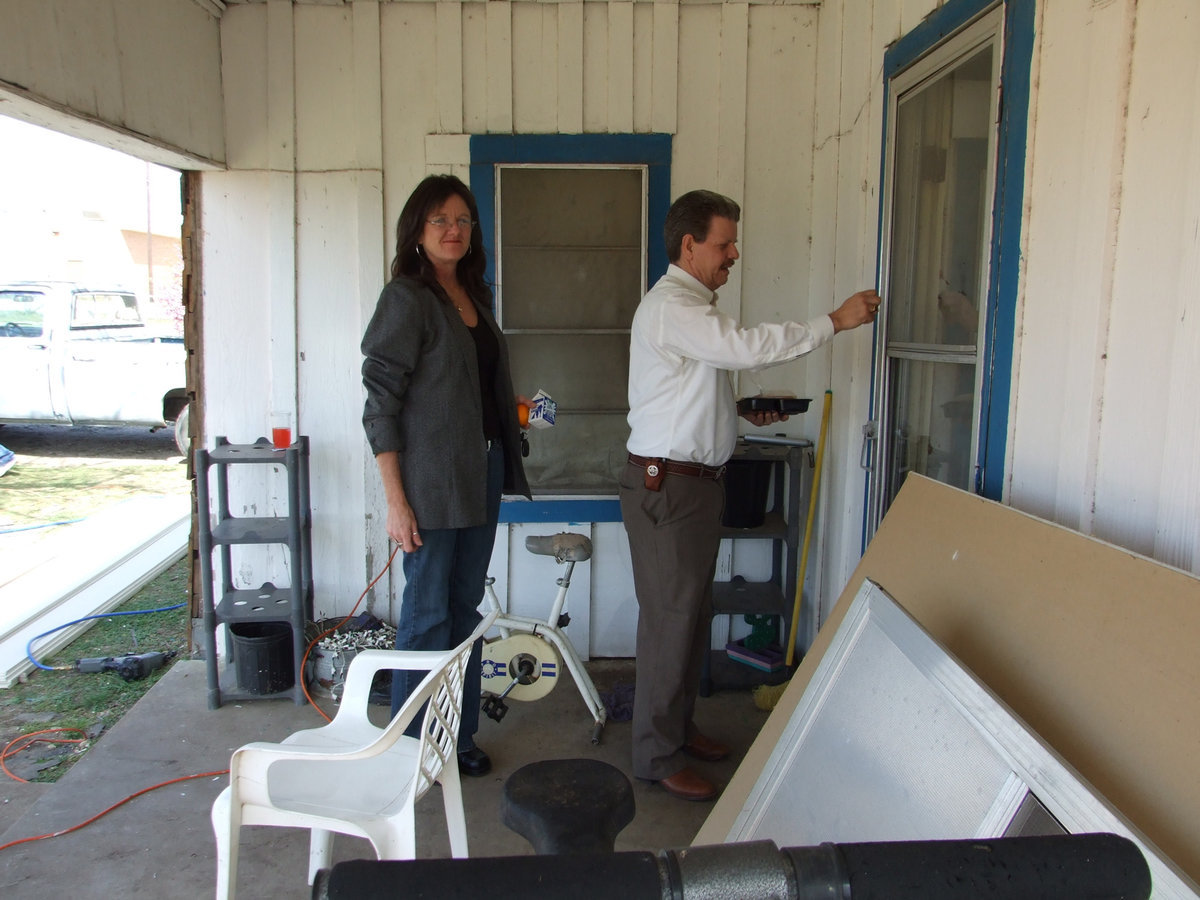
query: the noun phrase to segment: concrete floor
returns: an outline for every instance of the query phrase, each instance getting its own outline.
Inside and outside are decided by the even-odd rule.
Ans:
[[[0,844],[73,827],[139,790],[183,776],[224,770],[235,747],[254,740],[279,740],[296,729],[322,724],[317,711],[287,701],[264,700],[207,709],[204,662],[181,661],[54,786],[29,785],[0,778]],[[76,832],[0,850],[0,895],[8,900],[44,900],[49,897],[191,899],[212,896],[215,867],[209,809],[227,779],[217,774],[172,784],[139,797]],[[505,779],[524,764],[542,759],[591,758],[606,761],[630,775],[630,723],[608,722],[600,745],[590,743],[591,718],[572,682],[565,678],[550,695],[532,703],[510,703],[509,713],[500,724],[484,718],[477,739],[494,760],[491,775],[463,782],[471,856],[531,855],[532,846],[500,821],[500,796]],[[295,829],[243,828],[238,887],[243,897],[309,898],[307,883],[307,833]],[[671,798],[661,788],[632,779],[637,815],[617,838],[616,850],[653,850],[688,846],[713,805]],[[696,763],[694,768],[720,784],[727,783],[766,718],[747,690],[727,690],[700,701],[696,720],[702,731],[734,748],[733,758],[718,763]],[[437,788],[418,803],[418,857],[441,857],[450,855]],[[632,660],[608,660],[587,664],[600,694],[633,682]],[[367,842],[339,836],[334,845],[338,860],[373,856]]]

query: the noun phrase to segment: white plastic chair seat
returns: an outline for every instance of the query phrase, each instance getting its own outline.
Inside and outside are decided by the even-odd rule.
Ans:
[[[461,858],[469,855],[456,754],[464,672],[473,643],[487,631],[496,616],[487,614],[470,638],[450,651],[402,651],[370,650],[358,652],[347,671],[343,699],[333,720],[322,727],[298,731],[279,743],[255,742],[235,750],[230,767],[230,783],[213,804],[212,819],[217,846],[217,899],[224,900],[235,896],[239,828],[245,824],[308,828],[311,832],[308,880],[312,884],[318,871],[329,866],[333,832],[367,838],[379,859],[411,859],[415,857],[415,802],[437,781],[441,786],[452,855]],[[381,728],[368,719],[370,689],[376,673],[384,669],[430,670],[391,722]],[[428,700],[419,739],[405,736],[403,732]]]

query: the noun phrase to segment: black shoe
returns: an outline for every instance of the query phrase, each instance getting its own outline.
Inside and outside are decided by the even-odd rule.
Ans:
[[[468,776],[479,777],[487,774],[491,769],[491,761],[488,755],[481,748],[473,747],[467,750],[460,750],[457,754],[459,772]]]

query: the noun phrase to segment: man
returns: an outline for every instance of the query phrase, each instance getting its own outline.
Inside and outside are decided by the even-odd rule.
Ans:
[[[698,732],[692,718],[704,654],[708,652],[713,581],[724,498],[721,472],[737,440],[736,405],[727,371],[768,366],[797,358],[829,341],[835,333],[873,321],[881,298],[872,290],[857,292],[832,313],[807,323],[788,322],[744,328],[716,308],[716,290],[724,284],[738,255],[736,244],[740,208],[733,200],[709,191],[692,191],[676,199],[667,214],[664,231],[670,267],[642,300],[632,323],[629,375],[629,460],[620,478],[620,507],[630,543],[639,612],[633,728],[634,776],[659,783],[671,794],[693,801],[715,798],[718,788],[687,766],[685,755],[711,762],[727,757],[730,749]],[[761,411],[743,416],[754,425],[772,424],[787,416]]]

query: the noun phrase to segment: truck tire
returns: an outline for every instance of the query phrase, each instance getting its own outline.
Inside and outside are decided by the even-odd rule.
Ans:
[[[190,438],[189,434],[190,414],[190,404],[184,406],[175,420],[174,425],[174,432],[175,442],[181,454],[186,457],[190,454]]]

